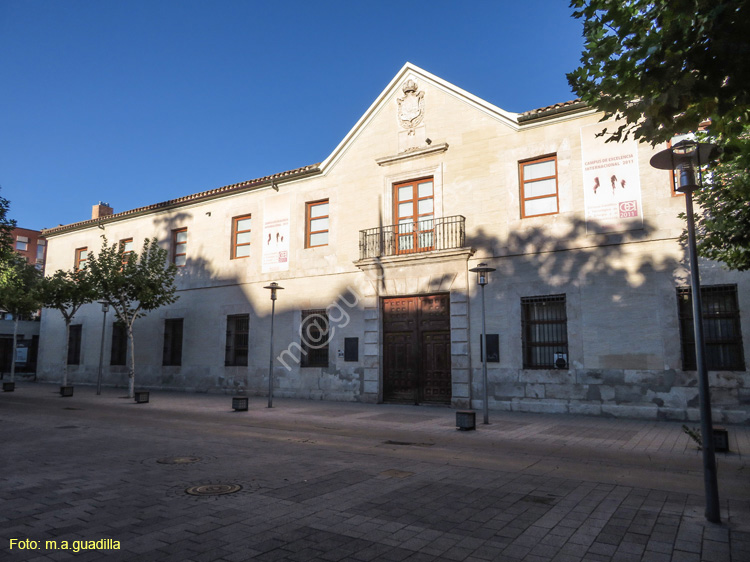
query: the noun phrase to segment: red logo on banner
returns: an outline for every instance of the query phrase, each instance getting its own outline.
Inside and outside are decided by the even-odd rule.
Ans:
[[[619,203],[619,214],[620,218],[637,217],[638,215],[637,201],[633,200]]]

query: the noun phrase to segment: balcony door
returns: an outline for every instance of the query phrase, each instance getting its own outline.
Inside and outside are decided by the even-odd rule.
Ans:
[[[394,185],[394,209],[397,241],[396,248],[398,254],[428,251],[434,249],[434,186],[432,178],[424,178]]]

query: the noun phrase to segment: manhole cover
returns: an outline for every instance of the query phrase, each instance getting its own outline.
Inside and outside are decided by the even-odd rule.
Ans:
[[[199,462],[202,460],[200,457],[186,456],[180,456],[176,457],[170,457],[158,459],[156,462],[162,464],[187,464]]]
[[[196,496],[215,496],[235,493],[241,490],[242,486],[235,484],[205,484],[190,487],[185,490],[185,493]]]

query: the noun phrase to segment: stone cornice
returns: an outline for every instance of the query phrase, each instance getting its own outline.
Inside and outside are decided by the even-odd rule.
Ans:
[[[380,166],[385,166],[397,163],[402,161],[429,155],[445,152],[450,146],[446,143],[442,143],[440,144],[427,146],[427,147],[402,153],[395,155],[378,158],[376,159],[376,163]]]

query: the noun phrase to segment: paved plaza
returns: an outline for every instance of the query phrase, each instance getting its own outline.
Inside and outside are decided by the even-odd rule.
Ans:
[[[99,397],[91,387],[76,387],[74,397],[61,398],[55,386],[20,382],[15,392],[0,393],[1,454],[0,459],[0,560],[273,561],[462,561],[747,562],[750,554],[750,426],[728,426],[731,452],[717,454],[722,524],[705,522],[701,455],[679,423],[490,411],[490,425],[482,425],[479,411],[477,431],[456,431],[456,411],[446,407],[354,404],[277,399],[269,410],[265,398],[251,398],[249,412],[233,412],[230,396],[152,392],[148,404],[135,404],[122,389],[105,389]]]

